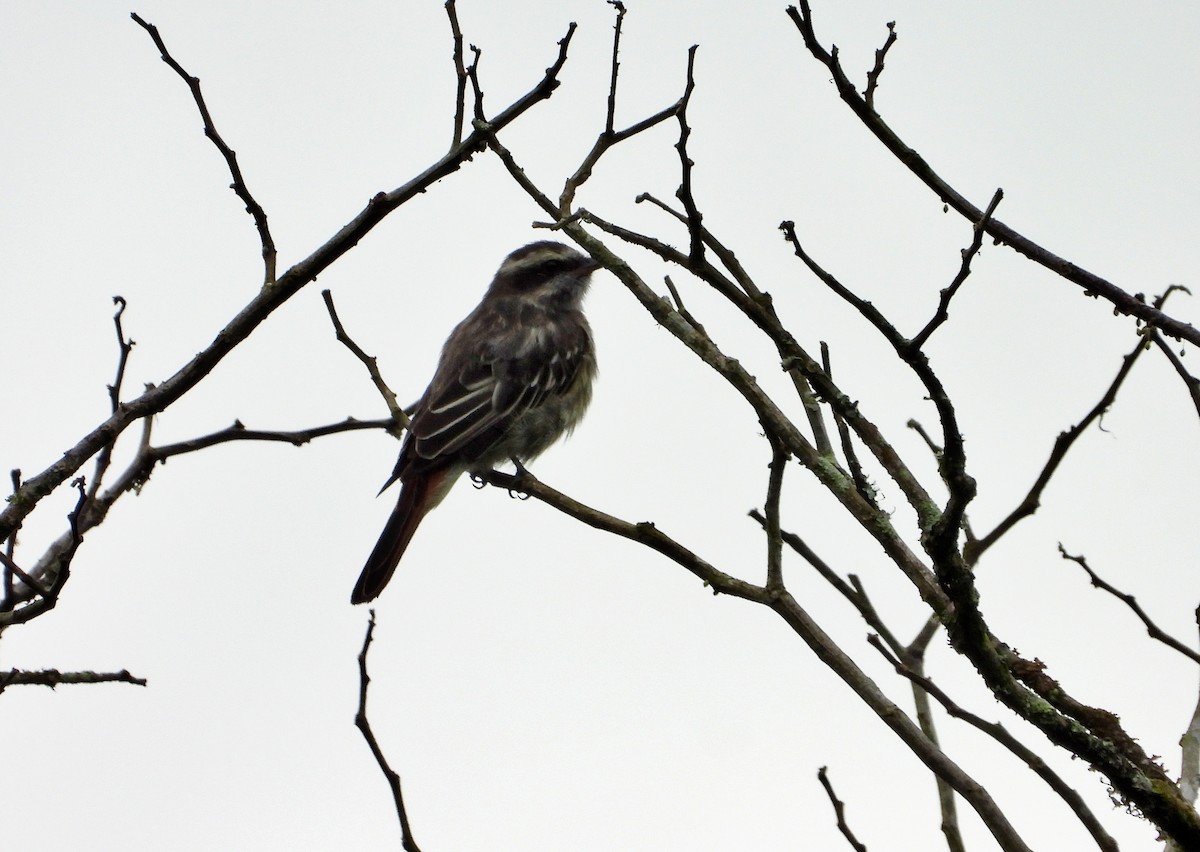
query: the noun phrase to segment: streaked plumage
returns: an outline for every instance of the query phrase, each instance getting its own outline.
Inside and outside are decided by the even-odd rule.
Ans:
[[[417,404],[395,468],[384,489],[399,479],[402,489],[395,508],[353,591],[353,604],[374,599],[387,584],[422,517],[439,504],[463,472],[488,469],[511,458],[527,463],[576,426],[588,406],[596,365],[591,333],[580,304],[597,263],[564,244],[540,241],[516,250],[505,259],[479,306],[453,330],[445,344],[433,380]]]

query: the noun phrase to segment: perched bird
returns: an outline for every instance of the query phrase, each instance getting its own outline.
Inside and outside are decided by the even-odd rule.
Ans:
[[[422,518],[442,501],[462,472],[485,471],[509,459],[518,465],[533,459],[576,426],[588,406],[597,369],[591,332],[580,307],[597,262],[564,244],[542,240],[514,251],[503,261],[481,302],[451,333],[444,345],[433,379],[416,405],[393,473],[381,492],[398,480],[402,486],[397,503],[354,588],[351,601],[357,604],[375,599],[386,586]]]

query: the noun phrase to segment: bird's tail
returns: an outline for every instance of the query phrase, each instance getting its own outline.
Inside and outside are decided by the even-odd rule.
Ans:
[[[391,514],[378,541],[366,562],[353,590],[351,602],[357,604],[373,600],[380,594],[391,578],[412,537],[424,516],[442,500],[455,478],[449,471],[443,470],[416,476],[403,483],[396,507]]]

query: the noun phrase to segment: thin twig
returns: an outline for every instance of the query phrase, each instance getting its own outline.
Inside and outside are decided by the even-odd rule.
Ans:
[[[27,586],[38,596],[46,597],[50,594],[48,588],[42,585],[39,580],[21,568],[11,557],[4,553],[0,553],[0,561],[5,569]],[[6,596],[6,609],[11,609],[11,605],[7,599],[13,597],[13,592],[10,587]]]
[[[1146,348],[1144,340],[1139,340],[1138,344],[1123,358],[1122,363],[1111,383],[1099,401],[1080,422],[1060,434],[1056,440],[1049,457],[1030,490],[1018,505],[988,534],[977,540],[968,541],[964,549],[964,555],[970,563],[976,562],[982,554],[1019,521],[1035,513],[1040,505],[1041,494],[1073,445],[1092,422],[1098,420],[1113,404],[1120,389],[1130,373],[1134,364]],[[1190,290],[1180,285],[1170,285],[1152,302],[1157,309],[1161,309],[1169,297],[1177,290],[1190,294]],[[1193,397],[1200,413],[1200,400],[1193,389]],[[1151,330],[1151,339],[1160,338]]]
[[[459,23],[456,10],[456,0],[446,0],[445,7],[448,17],[451,30],[453,48],[452,55],[456,80],[455,112],[452,137],[451,150],[461,144],[465,117],[465,97],[467,81],[467,75],[463,59],[463,36]]]
[[[681,166],[681,182],[675,196],[682,202],[687,215],[688,232],[690,237],[689,259],[696,264],[703,259],[704,245],[702,235],[702,216],[696,204],[692,186],[692,170],[695,164],[688,155],[687,146],[691,131],[687,118],[687,109],[695,87],[694,68],[697,45],[692,45],[688,51],[687,73],[685,90],[676,114],[680,128],[679,139],[675,146],[679,155]]]
[[[888,35],[883,46],[875,51],[875,66],[867,73],[867,85],[863,93],[864,99],[869,109],[874,110],[874,98],[880,77],[884,69],[885,56],[897,39],[897,34],[895,28],[895,21],[890,21],[886,24],[888,31]]]
[[[852,477],[856,487],[863,498],[873,505],[878,506],[876,490],[867,477],[858,458],[847,423],[838,411],[834,408],[833,415],[835,424],[848,470]],[[819,342],[823,370],[832,380],[832,373],[829,347],[824,340]]]
[[[220,444],[238,441],[256,441],[284,443],[297,447],[302,446],[316,438],[353,431],[381,429],[390,430],[395,422],[390,419],[359,420],[348,416],[345,420],[306,429],[286,431],[282,430],[264,430],[248,429],[238,420],[225,429],[194,438],[170,444],[148,448],[146,462],[152,464],[160,463],[171,457],[197,451]]]
[[[906,426],[916,432],[920,436],[936,459],[940,459],[942,452],[942,447],[936,443],[925,429],[921,423],[915,419],[911,419],[907,421]]]
[[[1030,489],[1018,505],[988,533],[964,546],[964,557],[970,565],[976,563],[983,554],[1014,526],[1023,519],[1034,514],[1040,506],[1044,490],[1074,444],[1092,423],[1100,418],[1112,404],[1135,363],[1144,351],[1143,341],[1139,340],[1138,344],[1125,356],[1115,376],[1100,399],[1080,421],[1058,435],[1049,456]]]
[[[1200,379],[1187,370],[1179,356],[1161,334],[1154,330],[1150,330],[1146,337],[1159,348],[1179,377],[1183,380],[1198,416],[1200,416]]]
[[[766,308],[772,304],[771,298],[760,290],[742,266],[733,251],[716,238],[707,228],[700,226],[700,234],[705,246],[711,250],[750,300],[761,303]],[[675,210],[649,192],[643,192],[636,197],[635,202],[639,204],[645,202],[651,203],[685,225],[690,225],[687,213]],[[707,268],[707,261],[695,268],[702,270]]]
[[[478,77],[478,68],[482,55],[482,50],[474,44],[469,44],[469,49],[472,55],[472,60],[465,70],[472,87],[473,95],[473,127],[477,131],[487,124],[483,104],[484,97],[482,87]]]
[[[607,0],[608,4],[614,7],[616,14],[611,62],[610,84],[607,103],[605,130],[605,134],[611,136],[614,131],[614,125],[617,87],[619,71],[619,51],[623,20],[626,13],[626,8],[621,0]]]
[[[199,78],[190,75],[168,51],[157,27],[146,22],[135,12],[130,16],[150,35],[162,58],[188,86],[201,116],[205,134],[213,143],[225,161],[233,182],[231,186],[238,198],[242,200],[253,219],[260,238],[264,268],[264,285],[272,285],[276,279],[276,263],[277,253],[268,225],[266,213],[248,189],[238,163],[236,154],[218,133],[202,93]]]
[[[700,333],[707,335],[705,328],[690,312],[685,306],[679,293],[670,275],[664,275],[664,282],[673,300],[677,312]]]
[[[848,583],[797,534],[787,530],[780,530],[780,540],[805,560],[818,574],[855,607],[869,627],[885,638],[891,648],[899,654],[904,654],[904,645],[897,640],[878,614],[866,593],[859,578],[853,574],[848,574]],[[747,514],[766,530],[766,517],[755,508]]]
[[[0,612],[10,611],[15,604],[14,595],[13,573],[8,566],[15,557],[15,551],[19,526],[12,530],[6,538],[4,544],[4,551],[7,558],[4,569],[0,574]],[[21,471],[18,467],[10,470],[10,478],[14,496],[21,490]]]
[[[59,685],[90,684],[116,682],[147,687],[147,679],[136,677],[126,670],[115,672],[98,672],[86,671],[64,672],[54,669],[31,671],[13,669],[6,672],[0,672],[0,693],[8,686],[21,685],[39,685],[54,688]]]
[[[559,217],[570,216],[572,205],[580,187],[590,178],[595,167],[601,158],[609,149],[631,137],[653,127],[676,114],[683,104],[681,100],[621,131],[615,131],[616,99],[620,66],[619,59],[620,43],[626,7],[620,0],[606,0],[616,11],[611,57],[610,85],[607,100],[604,130],[599,134],[591,149],[576,170],[565,182],[559,198]]]
[[[765,507],[764,527],[767,540],[767,565],[766,588],[770,590],[782,589],[784,585],[782,571],[782,543],[780,525],[780,505],[784,473],[790,456],[784,444],[767,427],[763,426],[772,450]]]
[[[122,388],[129,356],[136,341],[126,338],[123,330],[122,317],[127,305],[126,301],[121,295],[113,296],[113,302],[117,307],[113,319],[119,350],[118,362],[114,381],[112,385],[107,386],[110,400],[110,410],[114,415],[119,409]],[[99,491],[106,473],[111,463],[112,455],[116,443],[115,439],[105,445],[97,455],[90,486],[90,494],[94,496]]]
[[[797,368],[793,368],[786,371],[791,380],[803,407],[813,435],[813,440],[818,452],[822,455],[830,458],[834,457],[833,449],[820,405],[809,379]]]
[[[943,778],[934,777],[941,817],[940,829],[946,842],[948,852],[967,852],[962,836],[955,792]],[[940,745],[940,739],[929,693],[914,680],[910,685],[918,724],[925,735],[934,743]],[[915,653],[911,645],[898,655],[910,669],[919,674],[924,674],[924,646],[917,646]]]
[[[36,599],[25,607],[7,612],[0,612],[0,629],[7,624],[24,622],[56,607],[60,595],[70,575],[71,564],[83,540],[84,528],[82,518],[85,507],[90,507],[95,501],[89,497],[85,477],[79,475],[71,484],[78,492],[77,504],[68,515],[68,532],[62,537],[64,542],[50,560],[41,560],[33,572],[40,580],[30,587],[29,595],[36,594]],[[56,550],[52,547],[47,553]]]
[[[359,702],[355,720],[355,724],[369,747],[381,771],[387,780],[392,794],[402,836],[402,848],[408,852],[420,852],[412,833],[403,799],[400,776],[390,766],[372,731],[367,714],[367,701],[370,679],[367,666],[367,656],[376,622],[374,608],[370,612],[368,625],[361,650],[357,658],[360,677]]]
[[[373,383],[383,398],[396,424],[397,431],[407,429],[409,422],[408,416],[399,404],[396,396],[382,377],[376,358],[367,354],[347,333],[337,313],[330,290],[324,289],[321,293],[335,331],[336,339],[345,345],[366,367]]]
[[[1200,793],[1200,699],[1197,704],[1186,730],[1180,741],[1181,751],[1181,771],[1180,790],[1186,800],[1194,806]],[[1194,612],[1197,627],[1200,627],[1200,606]]]
[[[838,829],[856,852],[867,852],[867,847],[859,842],[845,820],[845,809],[844,804],[837,796],[828,778],[826,765],[818,769],[817,777],[825,791],[834,809]]]
[[[942,428],[945,450],[938,469],[950,493],[945,509],[939,511],[925,489],[898,458],[880,455],[873,440],[868,440],[856,426],[856,431],[899,486],[917,513],[926,552],[948,558],[956,550],[962,515],[975,492],[975,483],[966,472],[965,449],[955,410],[947,392],[922,351],[909,349],[907,340],[872,303],[858,296],[812,258],[799,241],[794,222],[786,219],[778,226],[805,267],[833,292],[857,310],[884,338],[924,385],[930,399],[937,409]]]
[[[693,573],[717,594],[726,594],[762,603],[766,598],[765,588],[739,579],[716,568],[663,532],[652,522],[631,523],[583,504],[541,482],[530,472],[515,474],[492,470],[481,474],[480,479],[487,484],[515,493],[526,494],[550,505],[559,511],[593,528],[605,531],[641,544],[665,556]]]
[[[993,197],[981,220],[974,225],[974,235],[971,245],[962,251],[962,259],[959,271],[949,285],[940,291],[939,302],[934,316],[908,345],[914,349],[920,349],[938,327],[948,319],[948,309],[951,300],[970,274],[972,260],[981,249],[984,230],[1003,196],[1003,190],[998,188]]]
[[[1137,601],[1135,596],[1121,591],[1104,580],[1091,568],[1084,556],[1068,554],[1062,544],[1058,543],[1058,549],[1062,559],[1077,563],[1087,574],[1092,586],[1106,592],[1124,603],[1141,621],[1145,627],[1149,636],[1192,660],[1193,662],[1200,663],[1200,653],[1187,646],[1164,631],[1150,618]]]

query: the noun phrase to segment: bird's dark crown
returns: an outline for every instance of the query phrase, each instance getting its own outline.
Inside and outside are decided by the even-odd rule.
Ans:
[[[556,279],[560,279],[558,289],[574,284],[585,284],[588,275],[598,266],[591,258],[564,244],[552,241],[538,241],[511,252],[501,265],[492,284],[492,291],[529,292]]]

